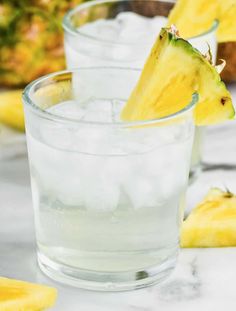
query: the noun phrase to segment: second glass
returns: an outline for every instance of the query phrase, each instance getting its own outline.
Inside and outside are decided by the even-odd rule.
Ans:
[[[63,25],[65,33],[65,49],[68,69],[84,66],[111,66],[135,68],[142,68],[159,31],[163,27],[167,24],[167,16],[174,5],[175,1],[143,0],[104,0],[100,1],[91,1],[78,6],[67,14],[64,19]],[[215,34],[218,23],[214,22],[211,29],[205,29],[207,31],[189,40],[192,45],[204,53],[208,52],[209,45],[212,53],[213,63],[216,59],[217,44]],[[190,181],[194,180],[201,168],[202,138],[204,129],[196,128],[191,164]]]

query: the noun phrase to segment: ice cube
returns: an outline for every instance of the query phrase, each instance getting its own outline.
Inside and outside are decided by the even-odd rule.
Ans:
[[[73,141],[71,133],[69,129],[64,127],[62,124],[56,123],[46,123],[46,122],[41,124],[40,132],[41,138],[41,140],[49,146],[54,147],[60,149],[66,149],[70,147],[72,145]]]
[[[84,190],[84,202],[85,206],[88,210],[92,210],[111,211],[116,209],[118,204],[120,191],[119,183],[114,172],[115,171],[110,170],[110,165],[107,165],[107,161],[110,161],[106,157],[92,156],[87,156],[87,162],[84,168],[86,173],[84,176],[83,184],[85,185]]]
[[[59,116],[75,119],[79,120],[84,117],[85,111],[85,110],[81,103],[77,101],[73,100],[68,100],[54,106],[48,109],[49,112]]]
[[[104,122],[112,122],[113,111],[112,110],[112,102],[109,100],[103,99],[99,99],[93,98],[95,99],[91,99],[86,103],[84,104],[84,108],[86,111],[83,117],[84,122],[85,121]]]
[[[138,43],[140,39],[141,40],[146,41],[147,37],[149,34],[149,23],[150,19],[132,12],[123,12],[119,14],[118,14],[116,18],[116,22],[117,22],[120,28],[119,36],[118,40],[121,42],[132,43]]]
[[[115,19],[111,20],[107,19],[108,20],[103,19],[99,19],[97,20],[86,24],[80,27],[79,30],[82,33],[90,36],[97,39],[104,40],[110,42],[114,40],[114,38],[117,38],[119,31],[119,26]]]
[[[118,202],[119,198],[119,190],[118,186],[116,186],[110,183],[109,180],[105,181],[106,180],[98,177],[95,179],[93,178],[88,185],[88,188],[86,189],[84,194],[85,198],[85,208],[89,210],[111,211],[116,209],[117,207]]]
[[[55,159],[55,161],[60,161],[60,176],[57,176],[58,179],[57,184],[52,184],[53,188],[56,188],[56,192],[60,201],[65,204],[68,205],[80,207],[84,206],[84,189],[85,187],[84,180],[86,177],[87,171],[85,170],[85,166],[84,155],[72,153],[67,155],[66,163],[63,163],[63,158]],[[54,170],[51,176],[53,176],[53,174],[57,174],[56,169],[57,167],[55,163]],[[58,156],[59,158],[59,153]]]
[[[131,178],[127,178],[123,185],[124,190],[128,196],[134,208],[136,209],[148,207],[155,207],[160,199],[159,196],[159,190],[156,186],[155,180],[151,179],[152,178],[146,179],[142,176],[140,176],[137,171],[136,175],[135,173]]]
[[[139,44],[141,39],[143,43],[149,41],[149,44],[156,38],[161,28],[166,26],[167,22],[167,17],[158,16],[151,18],[140,15],[133,12],[128,11],[119,13],[114,19],[100,19],[84,25],[79,28],[79,31],[84,34],[109,42],[122,43],[131,44],[129,43],[134,43]]]
[[[40,130],[41,140],[49,146],[54,147],[60,149],[67,149],[73,146],[74,140],[74,134],[76,126],[73,124],[67,123],[69,124],[57,122],[52,122],[45,120],[40,123]],[[72,101],[66,101],[60,104],[54,106],[48,109],[49,112],[55,115],[67,118],[81,120],[85,114],[85,110],[78,102],[70,100]]]

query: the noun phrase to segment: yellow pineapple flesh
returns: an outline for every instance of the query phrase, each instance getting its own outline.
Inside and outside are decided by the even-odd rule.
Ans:
[[[178,0],[176,4],[170,13],[168,19],[169,25],[175,24],[184,38],[188,38],[196,36],[206,32],[211,28],[213,24],[215,19],[219,18],[220,13],[219,0],[207,0],[209,1],[203,0]]]
[[[219,1],[220,9],[220,19],[219,17],[220,22],[219,27],[217,33],[217,38],[218,42],[222,43],[223,42],[232,42],[236,41],[236,1],[234,0],[227,0],[223,1],[221,0],[217,0]]]
[[[22,99],[22,90],[11,90],[13,91],[8,91],[0,92],[0,122],[19,130],[23,131],[24,129],[24,117]]]
[[[175,113],[185,108],[191,101],[193,93],[199,93],[199,101],[194,111],[196,125],[206,125],[218,123],[234,117],[234,111],[231,96],[225,85],[221,80],[219,75],[216,69],[199,51],[192,47],[190,43],[179,37],[174,29],[163,28],[158,37],[153,47],[144,67],[139,80],[124,108],[121,116],[124,121],[140,121],[158,119]]]
[[[202,202],[194,209],[183,223],[181,231],[181,247],[217,247],[236,246],[236,196],[228,191],[223,191],[217,188],[213,188],[208,193]]]
[[[49,287],[37,284],[30,283],[17,280],[0,277],[0,311],[37,311],[44,310],[54,305],[56,299],[57,293],[56,289]]]
[[[200,0],[197,1],[193,0],[178,0],[176,4],[170,13],[168,17],[169,25],[175,24],[185,38],[188,38],[199,35],[209,30],[213,24],[214,20],[219,20],[219,26],[217,32],[217,36],[218,42],[225,42],[236,41],[236,17],[236,0],[208,0],[210,1]]]

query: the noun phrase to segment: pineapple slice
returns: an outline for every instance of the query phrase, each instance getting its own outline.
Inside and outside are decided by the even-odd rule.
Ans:
[[[0,92],[0,122],[7,125],[19,130],[24,131],[25,128],[24,123],[24,114],[22,100],[22,92],[24,91],[20,90],[14,90],[10,91]],[[52,105],[56,103],[60,100],[62,101],[71,98],[71,90],[69,81],[61,81],[60,86],[53,84],[38,90],[35,95],[35,101],[39,104],[41,108],[47,108]]]
[[[192,94],[196,91],[199,95],[199,101],[194,111],[196,125],[208,125],[218,123],[234,117],[234,110],[230,94],[221,80],[216,68],[212,66],[206,58],[188,42],[178,37],[172,26],[172,29],[163,28],[160,33],[142,72],[139,80],[128,101],[123,109],[121,116],[123,120],[128,121],[150,120],[163,117],[177,112],[184,108],[191,102]]]
[[[201,34],[207,31],[213,26],[214,20],[218,18],[220,14],[220,10],[219,1],[223,1],[221,0],[189,0],[178,0],[172,11],[170,13],[168,19],[170,25],[174,23],[184,38],[188,38],[196,36]]]
[[[199,35],[207,31],[212,27],[214,20],[218,19],[220,23],[217,32],[217,36],[218,42],[229,42],[236,41],[236,31],[235,33],[236,25],[236,0],[207,0],[209,1],[201,0],[196,1],[194,0],[178,0],[176,4],[170,13],[168,19],[168,25],[175,24],[181,33],[183,37],[188,38]]]
[[[213,247],[236,246],[236,196],[229,191],[225,192],[217,188],[213,188],[208,193],[204,200],[195,208],[183,223],[181,231],[181,247]]]
[[[57,293],[56,289],[36,284],[0,277],[0,311],[37,311],[44,310],[54,305]]]
[[[236,41],[236,1],[234,0],[225,0],[227,1],[218,0],[220,3],[220,22],[219,27],[217,33],[217,39],[219,43],[226,42],[232,42]]]
[[[12,90],[14,91],[9,91],[1,92],[0,95],[0,122],[1,122],[19,130],[24,131],[24,117],[22,101],[21,96],[22,98],[22,90]]]

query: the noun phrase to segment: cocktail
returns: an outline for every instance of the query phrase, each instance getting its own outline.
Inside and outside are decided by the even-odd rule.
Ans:
[[[123,122],[120,117],[123,107],[138,79],[138,70],[106,67],[100,68],[80,69],[52,74],[31,83],[26,89],[24,95],[27,139],[31,176],[39,264],[42,270],[52,278],[72,285],[101,290],[124,290],[146,286],[158,282],[169,274],[175,266],[178,251],[179,229],[182,217],[184,197],[187,186],[194,130],[193,109],[197,100],[197,95],[193,95],[192,100],[185,108],[176,113],[162,118],[138,122]]]
[[[176,1],[136,0],[105,0],[103,1],[91,1],[81,5],[72,10],[65,16],[63,25],[65,32],[65,49],[68,68],[74,68],[84,66],[111,66],[135,68],[142,68],[153,44],[161,28],[167,25],[167,17],[175,2]],[[216,49],[217,45],[215,35],[217,25],[215,21],[211,28],[200,34],[199,36],[189,39],[193,46],[199,49],[202,53],[206,53],[210,45],[213,61],[214,63],[216,59]],[[197,128],[195,132],[195,136],[191,164],[191,171],[190,175],[192,179],[196,176],[200,169],[203,129]]]

